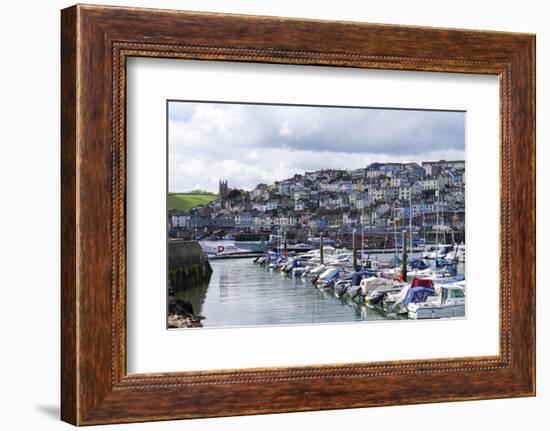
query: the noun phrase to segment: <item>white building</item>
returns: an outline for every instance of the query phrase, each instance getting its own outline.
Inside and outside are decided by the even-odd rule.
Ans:
[[[400,187],[402,183],[402,179],[398,177],[394,178],[391,178],[389,183],[390,187]]]
[[[428,178],[426,179],[421,180],[418,182],[420,185],[422,190],[437,190],[439,186],[439,184],[436,178]]]
[[[280,206],[280,202],[276,200],[271,200],[267,202],[266,207],[266,211],[275,210]]]
[[[386,199],[386,190],[380,189],[374,189],[373,192],[373,199],[375,202],[378,201],[385,201]]]
[[[190,217],[189,215],[177,214],[173,214],[171,218],[172,225],[174,228],[181,227],[185,227],[189,224]]]

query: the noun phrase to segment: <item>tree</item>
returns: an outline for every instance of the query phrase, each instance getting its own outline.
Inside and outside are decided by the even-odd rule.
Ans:
[[[231,200],[236,199],[240,197],[241,197],[241,191],[237,189],[233,189],[228,193],[227,198]]]

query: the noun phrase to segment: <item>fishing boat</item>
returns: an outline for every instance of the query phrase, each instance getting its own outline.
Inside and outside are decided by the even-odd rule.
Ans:
[[[412,319],[433,319],[440,318],[461,317],[465,317],[465,295],[463,285],[455,284],[440,285],[440,295],[428,297],[425,301],[408,304],[407,308],[408,312],[408,317]]]

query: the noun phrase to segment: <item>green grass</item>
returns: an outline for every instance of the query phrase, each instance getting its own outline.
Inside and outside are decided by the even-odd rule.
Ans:
[[[183,210],[206,205],[216,199],[218,195],[204,194],[198,194],[176,193],[168,193],[168,210]]]

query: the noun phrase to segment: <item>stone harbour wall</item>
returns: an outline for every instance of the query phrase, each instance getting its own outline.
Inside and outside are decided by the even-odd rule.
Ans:
[[[169,288],[177,291],[188,287],[192,287],[209,282],[212,273],[212,269],[198,242],[194,241],[176,240],[170,239],[168,243],[168,274]]]

